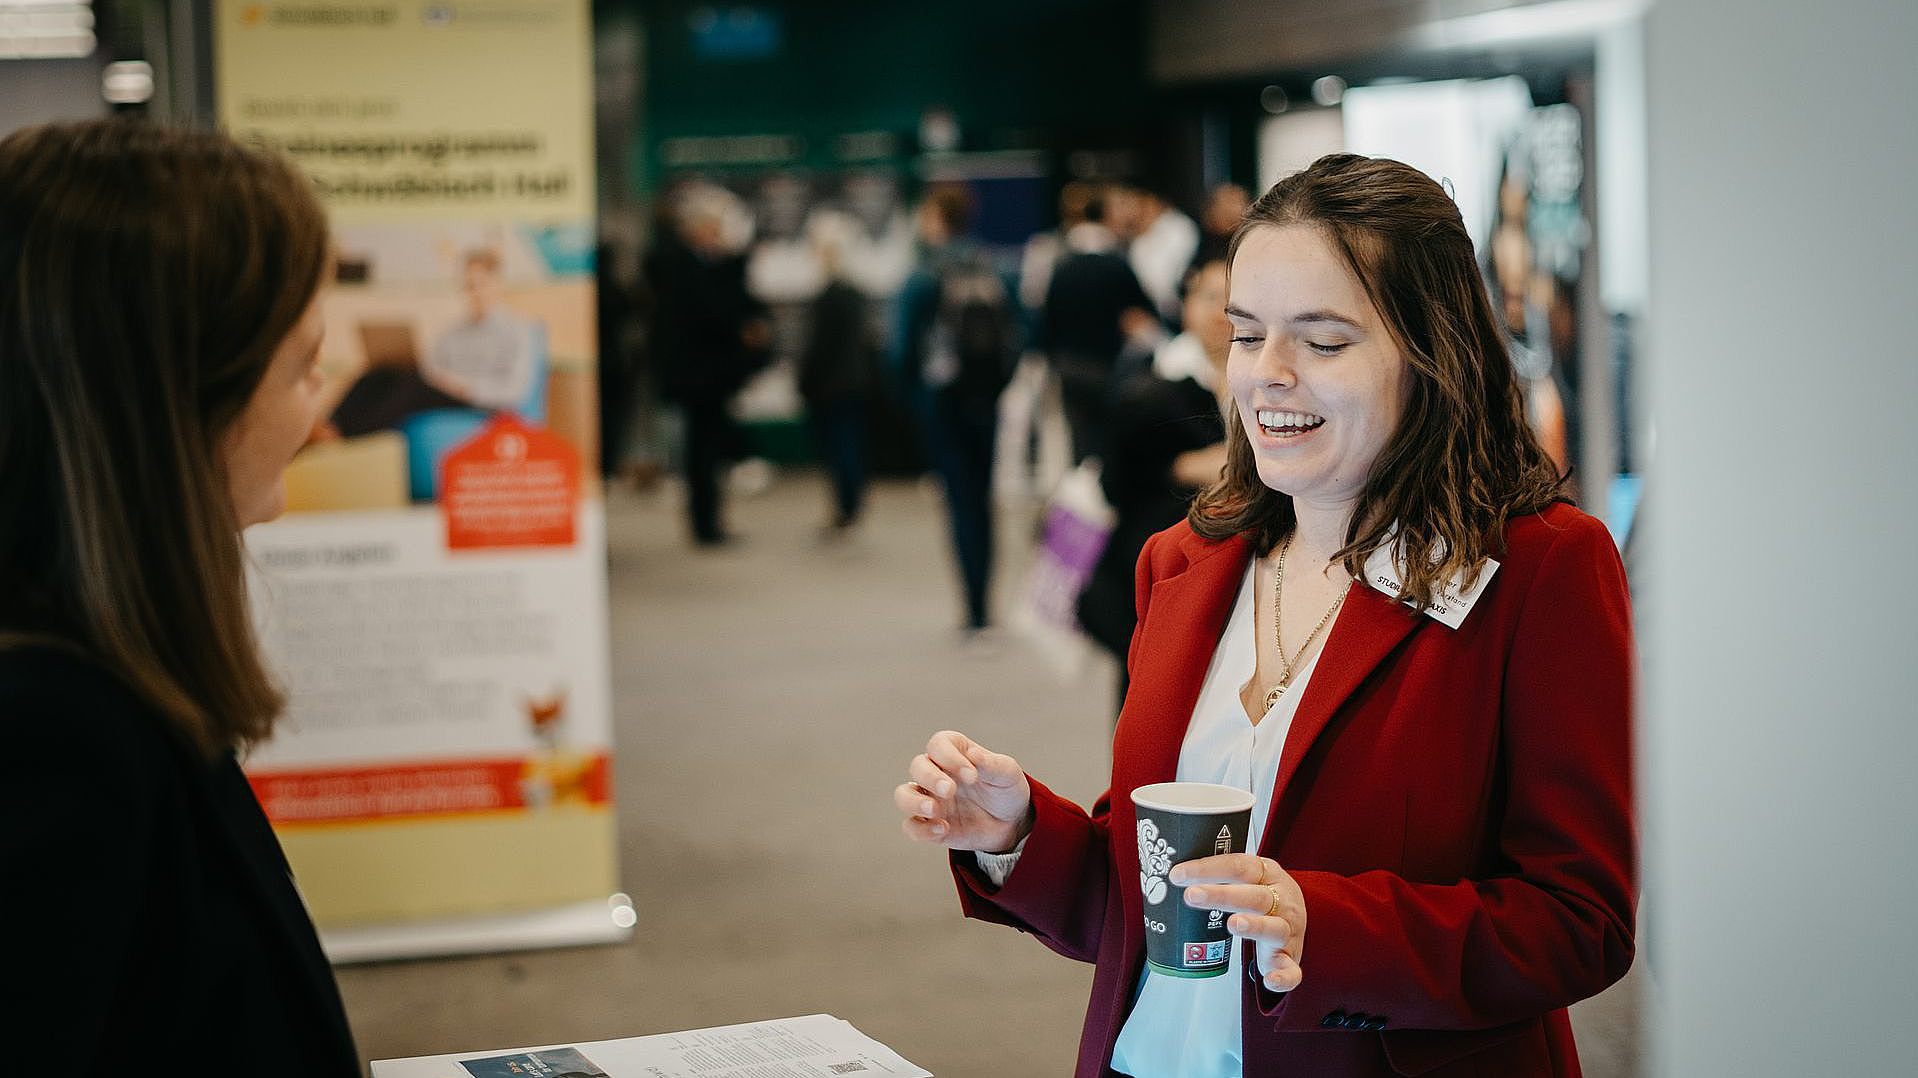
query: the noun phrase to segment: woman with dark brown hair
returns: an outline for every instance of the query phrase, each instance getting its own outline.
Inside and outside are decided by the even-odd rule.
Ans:
[[[268,737],[283,702],[256,648],[246,594],[241,529],[280,513],[282,470],[311,433],[321,402],[319,296],[331,272],[327,220],[311,189],[292,167],[211,134],[111,121],[26,129],[0,141],[0,714],[12,767],[0,794],[0,927],[16,992],[6,1025],[82,1074],[131,1074],[183,1068],[209,1074],[358,1075],[358,1062],[334,980],[277,842],[236,761],[236,753]]]
[[[952,731],[936,734],[895,793],[908,836],[947,847],[966,914],[1030,931],[1059,953],[1097,964],[1077,1076],[1572,1076],[1580,1073],[1565,1008],[1618,980],[1632,962],[1635,889],[1630,767],[1632,649],[1624,572],[1604,526],[1560,499],[1560,478],[1525,423],[1521,394],[1456,205],[1433,180],[1398,162],[1335,154],[1278,184],[1249,209],[1230,250],[1227,456],[1224,478],[1195,499],[1187,521],[1152,538],[1138,561],[1130,691],[1115,735],[1111,788],[1089,812],[1044,788],[1012,760]],[[1171,779],[1232,785],[1253,795],[1251,851],[1172,865],[1168,887],[1143,896],[1132,790]],[[1144,927],[1182,894],[1186,905],[1223,912],[1236,940],[1227,976],[1196,980],[1144,969]]]

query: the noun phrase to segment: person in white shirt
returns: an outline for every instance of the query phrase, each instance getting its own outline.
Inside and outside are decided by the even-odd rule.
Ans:
[[[1126,207],[1115,221],[1124,237],[1128,237],[1127,258],[1140,283],[1154,303],[1161,318],[1174,325],[1180,317],[1180,285],[1199,251],[1201,237],[1197,223],[1153,192],[1140,188],[1129,190],[1120,200]]]
[[[465,255],[462,281],[468,304],[464,317],[441,335],[421,362],[421,375],[440,390],[480,408],[492,410],[517,410],[528,397],[536,371],[534,324],[505,306],[500,255],[491,249],[477,249]]]
[[[1395,1075],[1573,1078],[1580,1072],[1565,1008],[1621,978],[1632,961],[1636,893],[1631,776],[1632,645],[1625,574],[1605,526],[1562,500],[1563,479],[1527,426],[1520,387],[1456,205],[1431,178],[1399,162],[1337,153],[1276,185],[1251,208],[1230,249],[1225,475],[1195,498],[1187,520],[1150,538],[1138,559],[1129,692],[1113,738],[1111,787],[1089,811],[1048,789],[1011,758],[952,730],[933,735],[893,794],[908,838],[946,848],[965,914],[1030,932],[1055,951],[1097,966],[1075,1078],[1390,1078]],[[1169,889],[1143,889],[1133,790],[1169,779],[1227,784],[1254,794],[1250,850],[1170,866]],[[1144,934],[1158,902],[1222,911],[1238,944],[1226,975],[1192,980],[1144,970]]]

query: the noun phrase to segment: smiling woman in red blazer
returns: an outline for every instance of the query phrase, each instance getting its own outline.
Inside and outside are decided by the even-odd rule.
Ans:
[[[895,794],[909,837],[949,848],[965,913],[1028,931],[1057,952],[1097,965],[1076,1076],[1154,1078],[1431,1075],[1570,1076],[1580,1072],[1565,1008],[1617,981],[1632,963],[1635,892],[1630,762],[1632,648],[1625,575],[1605,528],[1560,498],[1560,479],[1525,423],[1522,399],[1456,205],[1433,180],[1398,162],[1334,154],[1275,186],[1249,210],[1231,249],[1228,467],[1181,524],[1152,538],[1139,560],[1130,689],[1115,736],[1111,788],[1088,813],[1025,774],[1015,760],[948,730],[934,736]],[[1170,779],[1231,783],[1255,794],[1253,853],[1207,858],[1173,867],[1190,905],[1227,911],[1238,946],[1230,977],[1188,981],[1146,971],[1133,789]]]

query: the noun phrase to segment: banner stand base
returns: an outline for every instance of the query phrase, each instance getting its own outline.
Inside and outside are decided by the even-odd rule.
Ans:
[[[627,895],[620,895],[530,912],[388,924],[358,925],[320,931],[321,943],[330,961],[336,965],[387,960],[412,959],[616,943],[629,939],[636,919]]]

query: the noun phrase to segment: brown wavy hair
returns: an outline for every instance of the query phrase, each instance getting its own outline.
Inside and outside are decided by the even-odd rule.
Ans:
[[[258,652],[249,614],[241,538],[221,445],[331,265],[326,217],[309,184],[291,166],[210,132],[170,129],[128,119],[23,129],[0,142],[0,646],[51,645],[83,654],[123,681],[188,742],[211,755],[266,738],[284,702]]]
[[[1564,482],[1525,419],[1522,392],[1457,205],[1437,182],[1403,162],[1335,153],[1280,181],[1252,205],[1229,243],[1228,263],[1253,229],[1294,225],[1314,227],[1338,251],[1369,297],[1411,369],[1412,387],[1404,414],[1363,486],[1343,545],[1334,558],[1356,578],[1367,558],[1397,537],[1402,585],[1398,599],[1423,610],[1435,602],[1444,583],[1456,576],[1469,581],[1502,549],[1504,522],[1560,499]],[[1228,460],[1221,479],[1194,498],[1188,522],[1198,535],[1216,540],[1247,533],[1263,555],[1291,532],[1296,520],[1291,498],[1263,485],[1236,407],[1227,409]]]

